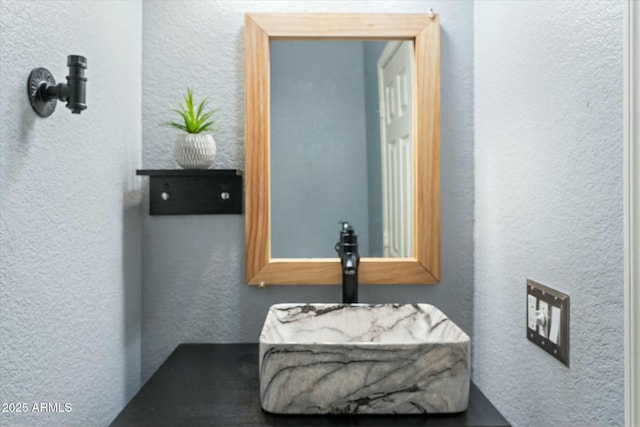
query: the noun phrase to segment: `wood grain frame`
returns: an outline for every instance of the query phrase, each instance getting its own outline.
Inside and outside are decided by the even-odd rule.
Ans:
[[[413,40],[415,49],[414,96],[414,131],[415,136],[414,153],[414,258],[361,258],[359,270],[359,281],[364,284],[432,284],[440,281],[440,40],[439,17],[424,14],[259,14],[245,15],[245,204],[246,276],[248,284],[261,286],[275,284],[340,284],[342,280],[339,258],[271,258],[270,159],[270,63],[269,40]]]

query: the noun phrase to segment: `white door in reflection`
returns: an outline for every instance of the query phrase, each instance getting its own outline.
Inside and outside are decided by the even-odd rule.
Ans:
[[[413,105],[412,92],[413,70],[413,43],[409,41],[402,42],[389,42],[378,59],[378,75],[380,118],[383,218],[383,253],[385,257],[411,257],[413,253],[413,159]]]

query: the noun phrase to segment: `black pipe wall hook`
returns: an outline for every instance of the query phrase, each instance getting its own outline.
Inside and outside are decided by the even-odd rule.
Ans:
[[[56,84],[55,80],[50,72],[45,68],[36,68],[32,70],[29,76],[27,89],[30,103],[35,112],[42,117],[48,117],[55,111],[57,100],[64,101],[73,114],[80,114],[86,107],[86,83],[87,79],[84,74],[84,71],[87,67],[87,61],[84,56],[76,55],[69,55],[67,59],[67,64],[69,68],[69,73],[66,84],[62,83]]]

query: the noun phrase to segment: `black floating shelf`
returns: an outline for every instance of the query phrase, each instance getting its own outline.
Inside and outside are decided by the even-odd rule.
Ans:
[[[149,176],[149,193],[150,215],[220,214],[243,214],[243,188],[242,171],[233,169],[229,170],[212,169],[200,170],[148,170],[137,170],[136,175]]]

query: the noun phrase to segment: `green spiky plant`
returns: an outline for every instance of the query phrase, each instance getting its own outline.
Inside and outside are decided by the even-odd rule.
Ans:
[[[190,134],[197,134],[208,131],[217,131],[218,129],[214,127],[215,121],[212,117],[219,109],[204,111],[209,99],[206,98],[198,105],[197,110],[194,106],[193,93],[192,89],[188,88],[187,94],[184,98],[184,105],[179,102],[179,109],[171,109],[182,117],[183,122],[171,121],[165,123],[166,126],[178,129],[186,132]]]

